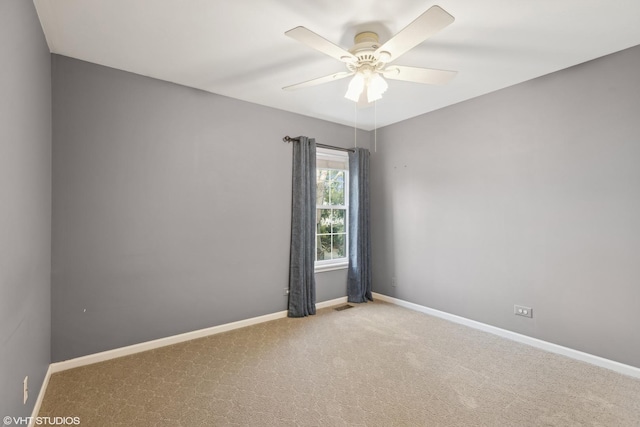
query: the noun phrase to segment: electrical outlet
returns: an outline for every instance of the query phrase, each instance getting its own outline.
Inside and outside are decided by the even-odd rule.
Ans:
[[[532,318],[533,316],[532,309],[529,307],[518,305],[514,305],[514,314],[517,315]]]
[[[395,288],[396,286],[397,288],[397,279],[396,277],[392,277],[392,281],[391,286]]]
[[[23,404],[27,404],[26,403],[28,399],[28,376],[25,376],[24,380],[23,381]]]

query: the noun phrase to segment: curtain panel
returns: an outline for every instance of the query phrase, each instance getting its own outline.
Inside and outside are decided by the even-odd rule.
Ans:
[[[347,292],[348,302],[359,303],[373,301],[371,288],[372,284],[370,223],[369,161],[370,152],[366,149],[356,147],[355,152],[349,152],[349,258]]]
[[[315,260],[315,234],[316,186],[316,147],[314,138],[300,137],[292,142],[293,146],[292,207],[289,288],[288,317],[303,317],[316,314],[316,295],[314,266]]]

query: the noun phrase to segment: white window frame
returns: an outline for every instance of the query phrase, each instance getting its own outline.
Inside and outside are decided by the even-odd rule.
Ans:
[[[349,236],[348,237],[349,192],[348,152],[323,148],[316,148],[316,160],[322,160],[340,162],[344,163],[345,167],[345,198],[344,205],[336,206],[330,205],[316,205],[316,212],[320,209],[340,209],[344,206],[345,212],[345,257],[343,258],[328,260],[315,260],[315,272],[322,272],[348,268],[348,253],[349,248],[348,244]],[[317,244],[318,240],[317,227],[316,225],[314,252],[317,257]],[[319,169],[326,169],[324,168],[316,168]],[[316,222],[317,225],[317,217]]]

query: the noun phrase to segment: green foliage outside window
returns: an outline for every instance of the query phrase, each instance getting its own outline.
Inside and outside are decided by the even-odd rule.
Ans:
[[[346,196],[346,171],[333,169],[317,169],[317,213],[316,218],[317,226],[316,233],[317,237],[316,256],[317,261],[337,259],[346,257],[346,235],[347,221],[345,200]]]

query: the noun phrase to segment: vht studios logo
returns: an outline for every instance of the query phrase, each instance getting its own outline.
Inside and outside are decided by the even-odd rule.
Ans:
[[[65,425],[80,425],[80,417],[16,417],[6,416],[2,419],[5,426],[16,425],[27,425],[34,424],[32,425],[52,426],[56,425],[60,426]]]

